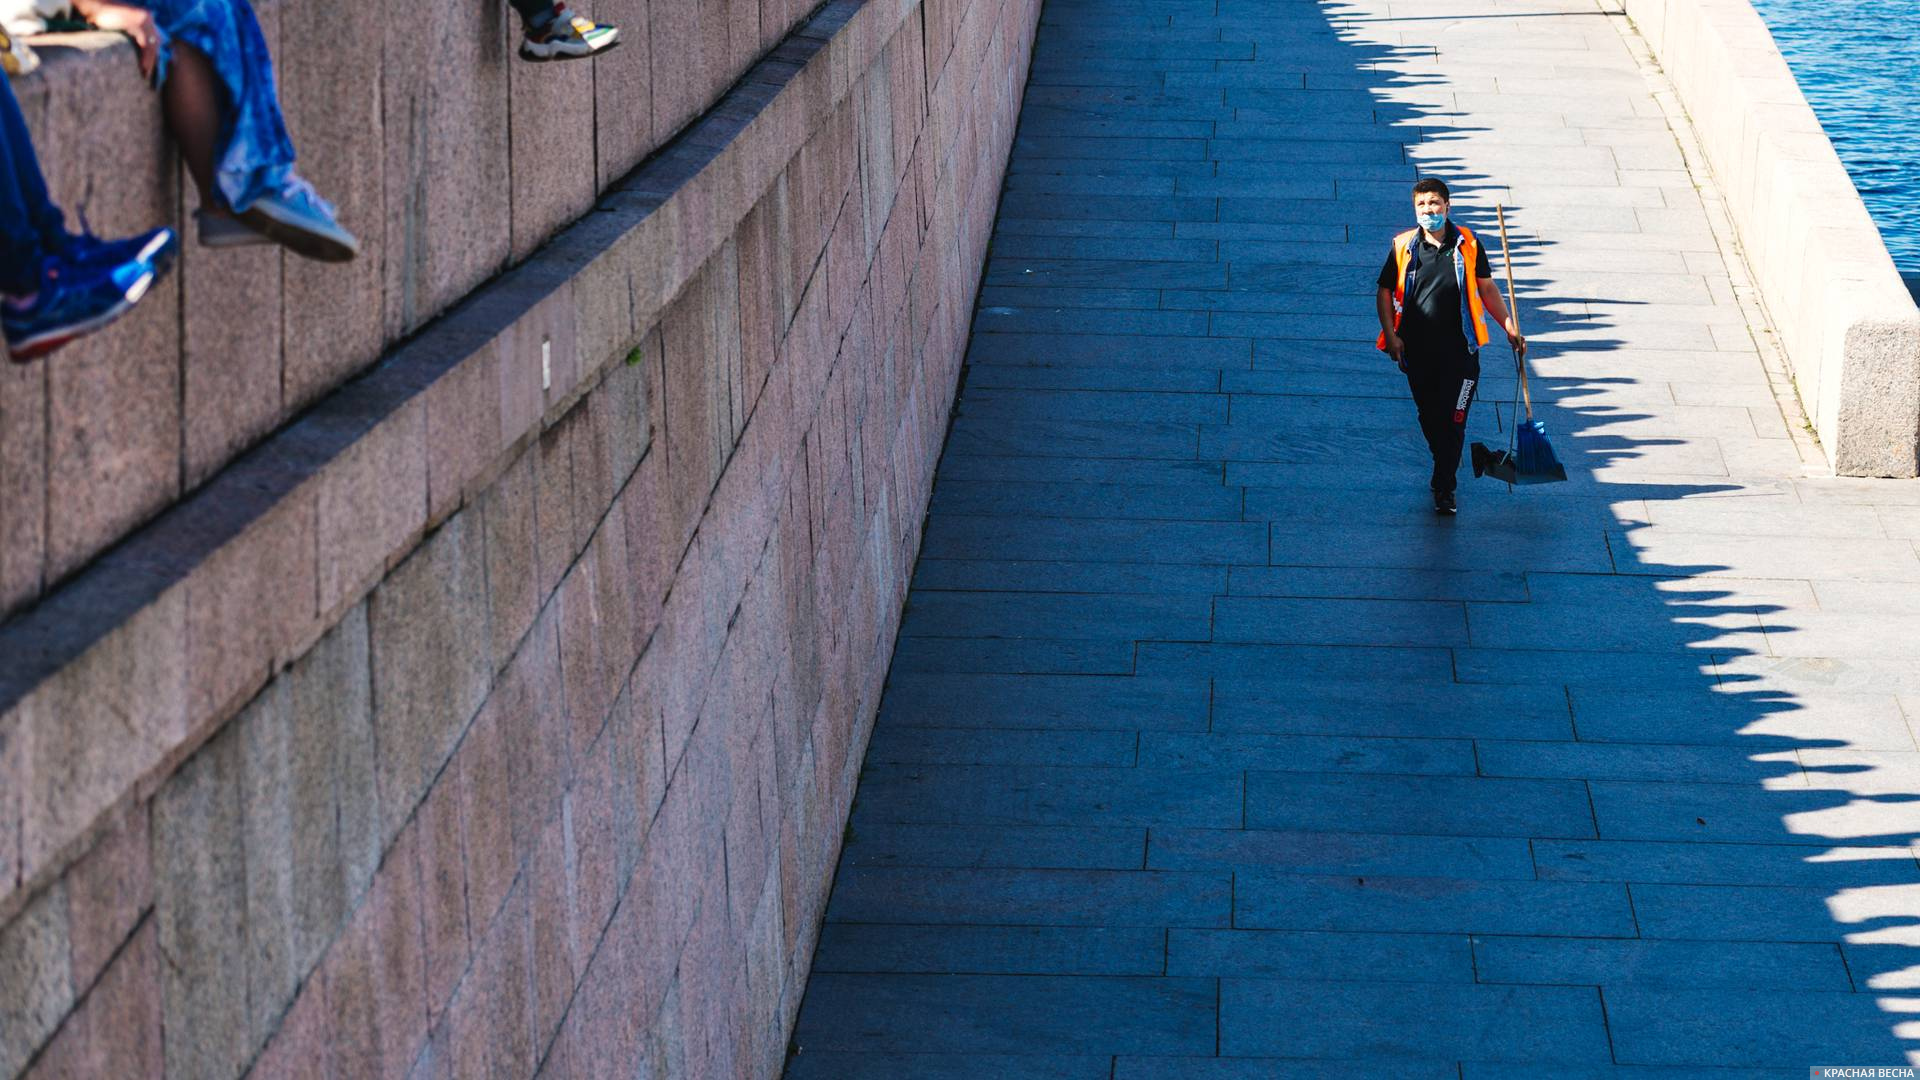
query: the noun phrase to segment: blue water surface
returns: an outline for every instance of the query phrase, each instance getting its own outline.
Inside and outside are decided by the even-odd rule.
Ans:
[[[1862,196],[1900,270],[1911,286],[1920,281],[1920,0],[1753,0]]]

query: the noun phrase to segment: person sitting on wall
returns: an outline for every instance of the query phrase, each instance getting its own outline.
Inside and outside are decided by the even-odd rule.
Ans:
[[[118,241],[101,241],[90,234],[72,235],[65,230],[63,213],[50,200],[25,122],[8,81],[0,77],[0,322],[10,359],[22,363],[46,355],[77,338],[102,328],[132,309],[170,265],[176,246],[174,232],[166,227]],[[12,46],[7,34],[0,30],[0,49]]]
[[[1503,329],[1517,354],[1524,355],[1526,344],[1505,309],[1486,254],[1471,231],[1450,221],[1450,195],[1446,184],[1428,176],[1411,187],[1417,227],[1398,234],[1377,279],[1377,313],[1382,330],[1376,342],[1406,376],[1433,463],[1430,485],[1435,513],[1450,515],[1456,512],[1455,490],[1467,419],[1480,375],[1478,353],[1488,339],[1484,316],[1490,312]]]
[[[512,5],[521,17],[523,32],[519,53],[522,59],[533,61],[565,60],[587,58],[610,49],[619,42],[619,32],[616,27],[600,24],[570,11],[565,4],[542,0],[511,0]]]
[[[124,32],[136,46],[141,73],[161,91],[166,121],[199,192],[201,208],[196,214],[199,242],[208,248],[277,243],[305,257],[332,262],[350,261],[358,252],[358,240],[337,222],[334,208],[293,170],[295,155],[279,106],[269,51],[253,10],[246,0],[0,0],[0,22],[16,33],[43,32],[48,18],[70,13],[99,29]]]

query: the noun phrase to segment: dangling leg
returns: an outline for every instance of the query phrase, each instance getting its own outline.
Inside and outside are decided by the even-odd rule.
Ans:
[[[58,232],[64,217],[50,201],[29,134],[9,82],[0,76],[0,159],[0,292],[16,297],[28,296],[38,288],[49,228]]]
[[[208,246],[230,246],[270,239],[306,257],[343,262],[356,256],[359,242],[335,220],[335,210],[293,171],[295,154],[279,104],[270,52],[248,0],[141,0],[173,41],[173,57],[163,84],[169,126],[179,140],[188,168],[202,194],[201,243]]]
[[[178,142],[183,160],[198,191],[202,208],[225,210],[226,199],[215,186],[216,158],[220,150],[221,120],[228,110],[224,88],[207,55],[191,44],[177,43],[162,94],[167,126]]]

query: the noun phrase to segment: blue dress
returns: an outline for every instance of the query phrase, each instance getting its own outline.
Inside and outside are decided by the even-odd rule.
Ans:
[[[163,85],[168,74],[172,42],[187,43],[206,55],[226,91],[227,105],[214,165],[214,183],[232,211],[241,213],[263,196],[281,191],[291,181],[295,153],[280,109],[270,53],[249,0],[131,0],[152,12],[164,36],[154,83]]]

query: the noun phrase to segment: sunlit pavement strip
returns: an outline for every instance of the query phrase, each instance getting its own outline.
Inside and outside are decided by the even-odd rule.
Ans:
[[[1579,0],[1308,3],[1297,0],[1049,0],[924,547],[801,1016],[791,1078],[1515,1077],[1805,1075],[1808,1066],[1904,1064],[1920,1023],[1920,753],[1920,484],[1824,479],[1781,412],[1708,178],[1690,169],[1632,26]],[[1457,520],[1432,517],[1421,442],[1402,378],[1373,350],[1372,281],[1392,233],[1407,226],[1414,165],[1455,185],[1458,217],[1483,228],[1506,202],[1543,416],[1572,480],[1519,491],[1464,477]],[[1505,348],[1489,348],[1470,437],[1504,446],[1515,386]]]

